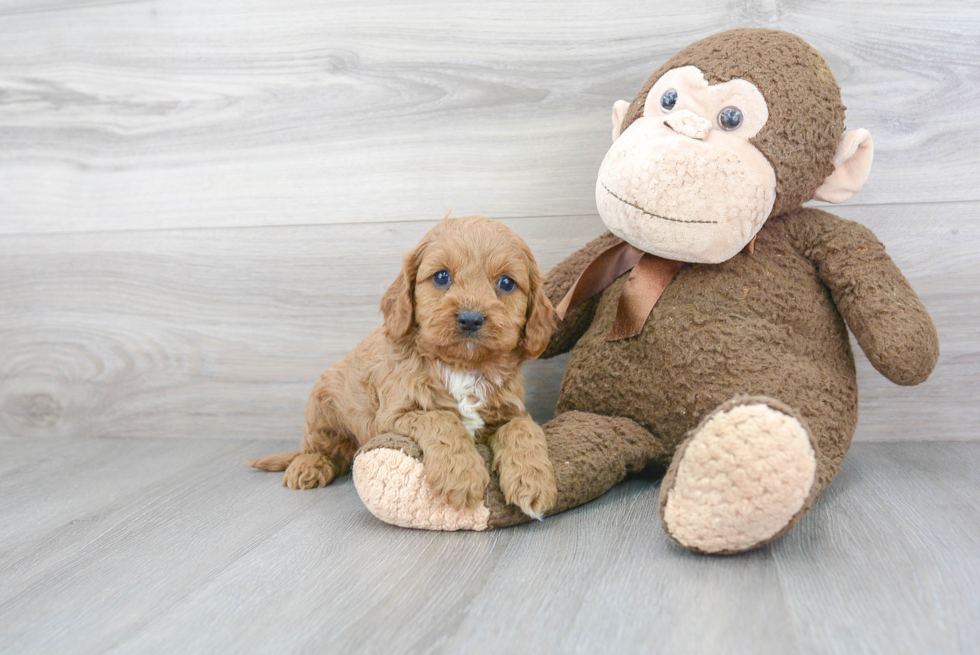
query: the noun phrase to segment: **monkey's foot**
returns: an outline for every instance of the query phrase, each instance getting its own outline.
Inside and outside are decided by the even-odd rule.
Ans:
[[[761,546],[789,529],[806,511],[815,496],[817,457],[807,428],[790,408],[777,401],[761,397],[741,397],[722,405],[699,425],[677,451],[661,486],[660,507],[664,529],[671,538],[683,546],[706,553],[734,553]]]
[[[393,434],[384,434],[373,439],[356,455],[352,468],[352,476],[356,490],[369,511],[381,521],[403,527],[433,530],[486,530],[489,526],[490,510],[484,500],[471,509],[456,509],[434,496],[425,478],[420,447],[409,438]]]

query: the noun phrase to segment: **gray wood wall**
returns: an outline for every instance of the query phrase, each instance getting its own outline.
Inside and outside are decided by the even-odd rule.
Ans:
[[[299,437],[302,405],[314,378],[378,323],[377,301],[397,271],[398,259],[446,211],[500,217],[526,238],[546,268],[602,230],[592,199],[595,173],[610,140],[610,110],[615,99],[630,98],[654,67],[692,40],[735,26],[762,26],[796,31],[823,53],[843,88],[848,127],[867,127],[875,137],[875,166],[865,191],[835,212],[875,229],[934,315],[942,343],[941,362],[930,381],[912,390],[889,384],[860,357],[861,413],[858,440],[980,440],[980,183],[980,7],[975,1],[801,1],[408,2],[301,0],[0,0],[0,437],[101,436]],[[563,361],[528,366],[529,405],[539,420],[551,415]]]

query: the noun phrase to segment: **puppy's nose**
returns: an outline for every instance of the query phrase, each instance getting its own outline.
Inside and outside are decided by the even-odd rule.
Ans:
[[[459,312],[456,317],[458,326],[465,332],[476,332],[482,327],[485,321],[485,317],[482,313],[474,311],[465,310]]]

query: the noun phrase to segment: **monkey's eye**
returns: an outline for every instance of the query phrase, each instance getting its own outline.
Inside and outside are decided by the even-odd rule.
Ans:
[[[662,96],[660,100],[660,104],[664,111],[669,112],[675,107],[678,97],[677,91],[674,89],[668,89]]]
[[[735,107],[731,106],[723,109],[718,116],[718,125],[724,130],[729,131],[733,131],[739,128],[743,121],[743,116],[741,111]]]
[[[432,276],[433,283],[438,287],[443,289],[446,288],[450,285],[451,281],[450,273],[446,270],[441,270]]]
[[[501,292],[508,293],[512,292],[514,289],[516,284],[515,281],[506,275],[501,275],[497,281],[497,287]]]

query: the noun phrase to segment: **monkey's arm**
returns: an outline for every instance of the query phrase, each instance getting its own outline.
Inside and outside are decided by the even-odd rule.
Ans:
[[[554,306],[558,305],[585,269],[600,253],[619,242],[619,239],[607,231],[592,241],[557,265],[547,274],[544,286],[545,293]],[[558,321],[547,348],[541,356],[542,359],[554,357],[570,350],[591,324],[599,299],[598,294],[566,314],[565,319]]]
[[[938,336],[932,320],[912,287],[885,251],[884,247],[867,227],[815,209],[803,209],[788,221],[802,251],[816,266],[821,279],[830,289],[837,307],[873,366],[891,381],[903,385],[914,385],[923,382],[935,367],[939,353]]]

